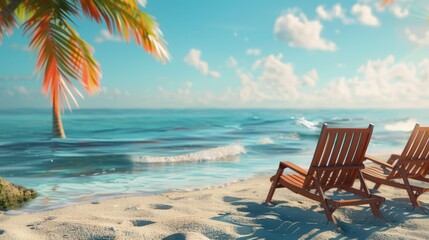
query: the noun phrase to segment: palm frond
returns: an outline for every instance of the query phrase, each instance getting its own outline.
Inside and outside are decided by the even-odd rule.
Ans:
[[[12,29],[17,26],[17,25],[14,13],[15,9],[21,4],[21,0],[12,0],[14,1],[6,0],[1,0],[0,3],[0,43],[1,45],[4,35],[8,35],[12,33]]]
[[[30,47],[38,51],[36,68],[44,72],[43,76],[42,91],[46,94],[50,94],[52,101],[62,103],[62,97],[70,108],[68,97],[77,104],[77,102],[74,97],[68,86],[75,90],[71,81],[72,79],[80,81],[89,93],[96,92],[99,88],[99,81],[101,77],[101,73],[99,65],[93,57],[90,46],[84,41],[80,37],[68,22],[71,21],[71,15],[77,14],[74,8],[70,3],[63,3],[66,1],[45,1],[42,3],[36,1],[31,6],[34,13],[24,24],[24,32],[32,37]],[[51,4],[51,6],[46,5]]]
[[[147,52],[162,60],[164,62],[171,58],[166,48],[166,43],[156,21],[149,15],[140,10],[136,1],[134,0],[80,0],[82,10],[85,15],[99,23],[103,20],[106,24],[110,33],[117,34],[126,41],[129,41],[132,37],[137,44],[143,46]]]

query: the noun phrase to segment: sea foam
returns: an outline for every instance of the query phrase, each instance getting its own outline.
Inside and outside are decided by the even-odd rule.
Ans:
[[[294,122],[298,125],[303,126],[310,129],[314,130],[317,129],[317,125],[320,124],[316,121],[309,121],[303,117],[300,117]]]
[[[267,137],[265,137],[260,139],[256,142],[259,144],[263,144],[261,145],[268,144],[274,144],[274,142],[271,138]]]
[[[385,129],[388,131],[400,131],[407,132],[412,131],[417,121],[416,119],[412,118],[409,118],[401,120],[388,124],[385,125]]]
[[[235,144],[229,145],[212,148],[191,153],[184,154],[171,156],[141,156],[133,159],[134,162],[147,163],[169,163],[188,162],[192,162],[211,161],[223,159],[230,157],[239,155],[246,152],[246,150],[241,144],[237,143]]]

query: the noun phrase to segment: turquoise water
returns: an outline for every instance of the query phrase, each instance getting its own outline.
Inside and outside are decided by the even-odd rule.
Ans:
[[[290,160],[306,168],[311,159],[320,131],[321,124],[325,122],[332,126],[351,127],[366,127],[370,122],[375,124],[374,132],[368,152],[374,154],[385,154],[392,151],[400,152],[406,141],[412,128],[417,120],[423,125],[429,124],[429,112],[421,110],[228,110],[113,110],[109,109],[77,110],[72,113],[66,112],[62,118],[68,139],[51,139],[51,110],[0,110],[0,175],[12,182],[36,189],[40,195],[21,209],[7,212],[13,214],[47,210],[70,204],[97,201],[102,199],[129,196],[158,194],[166,191],[177,190],[190,190],[222,185],[266,173],[274,173],[280,160]]]

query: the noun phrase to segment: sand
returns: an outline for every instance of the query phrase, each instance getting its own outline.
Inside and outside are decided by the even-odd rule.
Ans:
[[[343,239],[353,238],[362,239],[429,239],[429,215],[419,209],[413,209],[405,192],[389,187],[381,187],[379,194],[387,198],[381,210],[388,223],[384,223],[373,216],[368,206],[346,207],[341,208],[334,213],[344,231],[338,233],[333,225],[329,224],[320,206],[315,202],[300,196],[286,189],[278,189],[275,195],[273,204],[267,205],[263,203],[270,185],[269,176],[265,175],[226,186],[187,192],[172,192],[154,196],[122,198],[103,201],[98,203],[74,205],[60,209],[32,214],[18,215],[0,215],[0,239],[326,239],[330,238]],[[424,206],[429,206],[429,194],[419,197]]]

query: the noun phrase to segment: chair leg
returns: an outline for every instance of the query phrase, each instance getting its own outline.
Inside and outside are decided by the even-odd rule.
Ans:
[[[409,196],[411,202],[414,207],[417,207],[422,208],[422,207],[419,202],[418,199],[417,200],[419,194],[417,192],[415,195],[411,188],[407,188],[407,192]]]
[[[418,207],[421,208],[421,206],[417,199],[417,198],[420,194],[417,192],[415,195],[412,188],[409,182],[407,173],[405,172],[404,168],[400,167],[399,170],[402,176],[404,184],[406,187],[407,192],[409,196],[411,202],[414,207]]]
[[[382,204],[378,205],[375,203],[371,203],[368,205],[370,205],[372,212],[374,215],[375,216],[379,218],[384,222],[386,222],[386,221],[381,213],[380,209],[379,209],[381,205]]]
[[[271,202],[275,191],[278,185],[278,181],[279,181],[281,175],[283,174],[284,168],[282,168],[281,165],[278,169],[276,174],[274,178],[268,194],[266,199],[265,203],[269,203]]]
[[[323,208],[326,215],[328,219],[328,221],[332,222],[334,225],[338,226],[338,224],[335,217],[333,216],[333,212],[329,207],[329,205],[325,202],[327,201],[322,201],[321,204],[322,208]]]
[[[277,178],[273,181],[268,194],[266,199],[265,203],[269,203],[271,202],[275,191],[277,187],[278,178],[276,177]]]
[[[382,185],[379,183],[378,183],[374,185],[373,189],[378,190],[376,189],[380,189],[378,188]]]

